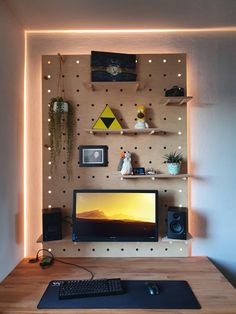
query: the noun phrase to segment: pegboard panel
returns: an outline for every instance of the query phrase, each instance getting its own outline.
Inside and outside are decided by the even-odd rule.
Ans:
[[[187,115],[186,105],[180,106],[165,106],[160,100],[165,95],[165,91],[175,85],[181,86],[186,90],[186,54],[139,54],[137,58],[137,78],[140,85],[137,90],[134,84],[126,83],[103,83],[91,88],[90,81],[90,55],[83,55],[63,56],[64,60],[61,75],[61,85],[64,92],[63,98],[72,102],[75,110],[75,129],[74,148],[72,164],[72,179],[68,181],[66,169],[66,157],[65,148],[61,153],[56,173],[52,175],[50,174],[51,162],[50,157],[48,127],[48,106],[51,98],[57,96],[57,89],[59,74],[59,59],[57,55],[42,56],[43,142],[43,207],[62,207],[64,216],[71,216],[72,210],[72,194],[74,189],[84,188],[109,189],[157,189],[159,193],[159,222],[160,238],[165,236],[166,230],[165,218],[169,206],[188,206],[188,181],[176,178],[155,180],[145,179],[122,180],[117,169],[119,161],[120,150],[131,151],[133,167],[145,167],[146,170],[152,168],[159,173],[167,173],[166,167],[163,163],[163,155],[172,151],[182,152],[185,161],[182,166],[182,173],[187,173]],[[188,256],[188,242],[182,241],[159,241],[155,243],[91,243],[75,244],[68,240],[44,243],[44,247],[52,248],[55,254],[61,256]],[[145,116],[150,128],[159,128],[164,133],[151,135],[145,134],[129,134],[123,135],[106,133],[93,135],[85,131],[91,128],[103,110],[106,104],[110,106],[123,128],[134,128],[137,112],[137,105],[141,104],[145,106]],[[79,145],[108,145],[108,167],[79,167]],[[66,238],[71,234],[70,226],[64,223],[64,234]]]

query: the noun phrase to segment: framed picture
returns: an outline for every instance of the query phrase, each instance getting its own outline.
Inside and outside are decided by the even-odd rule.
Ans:
[[[92,145],[88,146],[86,145],[83,145],[79,146],[79,155],[80,167],[103,167],[107,166],[108,162],[108,146],[99,145]]]

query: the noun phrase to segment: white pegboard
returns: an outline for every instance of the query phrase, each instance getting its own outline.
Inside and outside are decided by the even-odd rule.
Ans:
[[[76,127],[75,136],[75,147],[72,165],[73,178],[68,182],[66,171],[66,155],[62,152],[56,174],[50,178],[50,152],[45,146],[49,145],[48,128],[48,104],[51,98],[56,96],[57,85],[59,72],[59,60],[57,55],[42,57],[43,94],[43,207],[61,207],[64,215],[71,215],[72,209],[72,193],[74,189],[83,188],[110,189],[157,189],[159,193],[159,228],[161,236],[165,236],[166,227],[165,222],[166,213],[169,206],[188,206],[188,182],[177,178],[173,179],[149,180],[120,180],[120,174],[116,171],[119,160],[119,150],[129,150],[132,154],[132,162],[134,167],[154,168],[160,173],[166,173],[166,169],[163,163],[163,154],[172,151],[182,152],[186,161],[182,168],[182,173],[187,173],[187,131],[186,127],[187,113],[186,106],[164,106],[160,99],[165,95],[165,90],[177,85],[186,88],[186,54],[158,54],[152,55],[142,54],[137,56],[137,69],[139,88],[137,89],[134,84],[124,83],[102,83],[93,89],[90,85],[90,55],[62,56],[65,60],[62,71],[62,85],[65,92],[65,98],[73,103],[75,110]],[[56,256],[188,256],[188,243],[184,241],[170,243],[165,241],[153,243],[80,243],[76,245],[69,240],[44,243],[44,248],[51,246]],[[164,131],[163,135],[131,134],[122,135],[116,134],[101,134],[95,135],[89,134],[86,130],[91,128],[107,103],[110,106],[123,128],[134,128],[137,111],[137,105],[142,104],[146,107],[146,119],[150,127],[160,129]],[[108,167],[94,168],[79,168],[78,145],[107,145],[109,149],[108,159],[109,163]],[[69,226],[64,224],[64,233],[67,237],[71,232]]]

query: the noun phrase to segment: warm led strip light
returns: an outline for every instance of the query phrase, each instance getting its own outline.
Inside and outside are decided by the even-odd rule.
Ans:
[[[232,27],[209,28],[200,28],[178,29],[124,29],[94,30],[33,30],[25,30],[25,44],[24,51],[25,49],[24,66],[24,152],[23,163],[24,167],[23,171],[24,201],[23,199],[24,205],[24,256],[27,256],[27,235],[28,237],[27,228],[27,214],[28,210],[27,203],[27,118],[28,120],[27,111],[27,34],[58,34],[63,33],[68,34],[72,33],[85,34],[110,34],[133,33],[184,33],[215,32],[236,32],[236,26],[230,26]]]
[[[103,30],[101,29],[73,30],[26,30],[26,34],[37,33],[43,34],[46,33],[82,33],[80,34],[87,33],[103,33],[101,34],[110,33],[159,33],[163,33],[194,32],[235,32],[236,30],[236,26],[231,26],[231,27],[200,28],[196,28],[174,29],[111,29],[107,30],[107,29]]]
[[[28,256],[27,255],[27,159],[27,129],[27,34],[25,31],[25,35],[24,40],[25,40],[24,47],[24,109],[23,118],[24,122],[23,131],[24,132],[23,137],[24,142],[23,155],[23,181],[24,197],[23,201],[24,217],[24,257]]]

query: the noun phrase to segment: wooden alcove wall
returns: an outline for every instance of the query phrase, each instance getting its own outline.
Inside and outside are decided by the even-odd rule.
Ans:
[[[62,85],[65,92],[65,98],[73,103],[75,110],[76,129],[75,134],[75,146],[72,165],[73,178],[68,182],[65,163],[67,154],[62,152],[56,173],[50,179],[50,152],[47,147],[49,143],[48,128],[48,105],[51,98],[57,96],[57,88],[59,73],[59,57],[55,55],[46,55],[42,57],[43,148],[43,207],[62,207],[64,216],[70,216],[72,211],[72,198],[73,190],[78,188],[105,189],[157,189],[159,193],[159,228],[160,232],[159,241],[154,243],[107,243],[72,243],[71,238],[71,230],[68,224],[63,224],[64,240],[58,241],[43,242],[43,248],[51,248],[55,256],[189,256],[189,241],[181,241],[164,239],[166,228],[165,217],[169,206],[188,206],[188,181],[180,178],[162,179],[151,180],[151,178],[122,180],[117,169],[120,151],[123,150],[132,152],[132,165],[137,167],[141,166],[147,169],[153,168],[160,173],[167,173],[166,167],[163,163],[163,155],[171,151],[182,152],[185,159],[181,173],[187,173],[187,108],[186,103],[165,105],[167,99],[163,99],[166,90],[176,85],[186,88],[186,54],[138,54],[137,59],[137,79],[139,83],[138,90],[136,84],[130,83],[107,83],[95,84],[93,89],[90,84],[90,55],[69,55],[63,56],[64,61],[61,75]],[[165,133],[152,135],[144,134],[131,135],[107,134],[90,135],[86,130],[91,128],[103,110],[106,104],[110,106],[123,128],[134,128],[137,111],[137,105],[141,104],[145,105],[146,120],[151,128],[158,128]],[[108,155],[109,163],[107,167],[79,168],[79,145],[105,145],[109,146]]]

